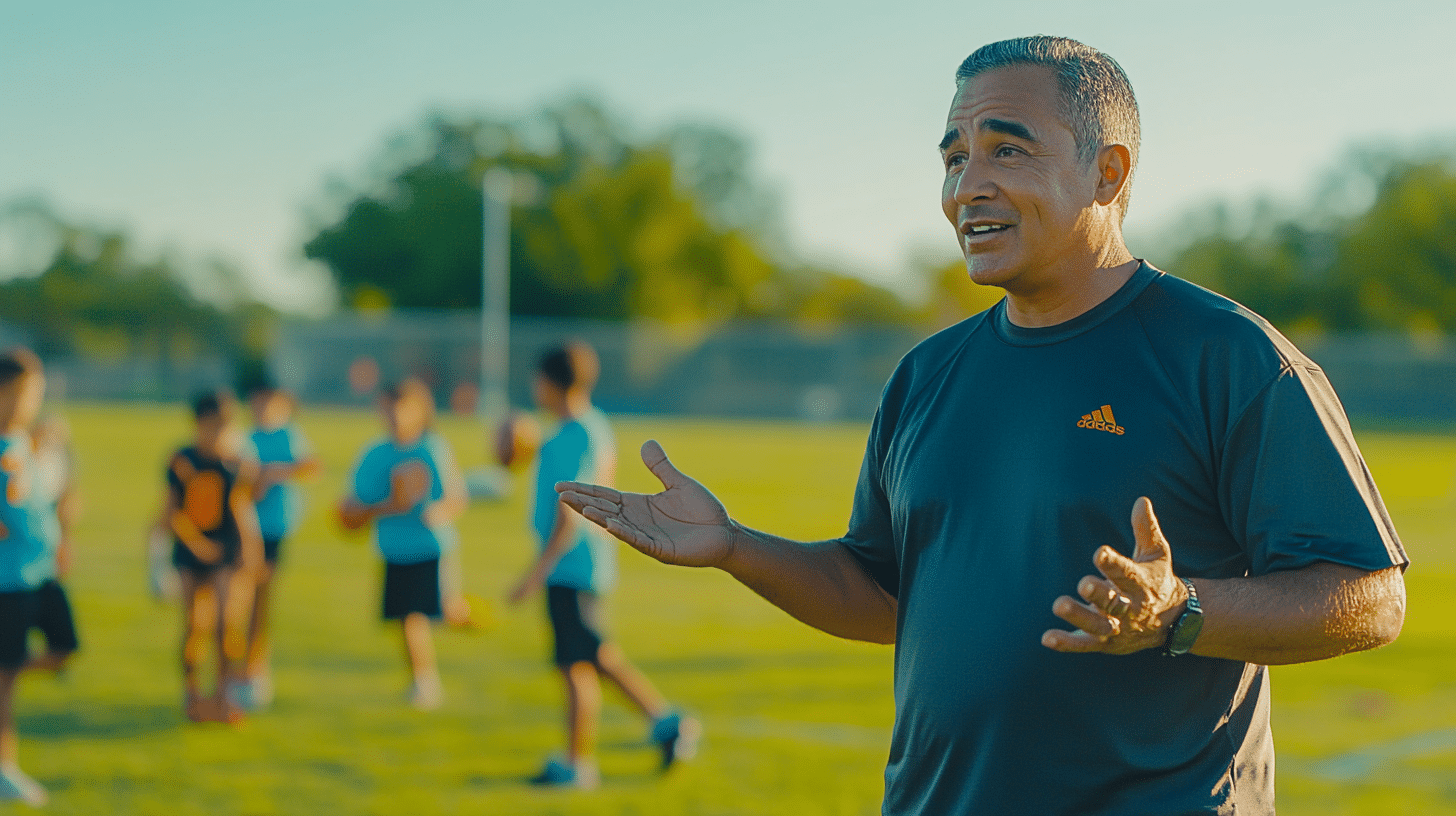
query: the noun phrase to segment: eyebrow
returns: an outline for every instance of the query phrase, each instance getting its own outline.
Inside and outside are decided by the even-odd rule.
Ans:
[[[1040,144],[1040,142],[1024,124],[1012,121],[989,118],[981,121],[979,130],[1001,133],[1029,142]]]
[[[979,130],[1001,133],[1032,143],[1040,144],[1040,140],[1033,135],[1029,128],[1019,122],[990,118],[982,121],[979,126]],[[951,128],[944,135],[938,146],[941,152],[945,152],[961,135],[958,128]]]

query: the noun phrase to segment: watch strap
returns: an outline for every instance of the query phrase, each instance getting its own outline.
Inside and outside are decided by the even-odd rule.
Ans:
[[[1203,611],[1198,600],[1196,588],[1190,579],[1180,577],[1188,595],[1185,609],[1170,629],[1169,635],[1163,650],[1165,655],[1175,657],[1186,653],[1191,649],[1201,631],[1203,620]]]

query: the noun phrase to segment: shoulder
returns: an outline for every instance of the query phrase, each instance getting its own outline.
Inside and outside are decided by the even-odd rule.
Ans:
[[[441,463],[451,461],[453,457],[450,447],[443,438],[434,432],[429,432],[421,439],[421,446],[434,461]]]
[[[388,439],[380,438],[369,443],[361,450],[356,467],[360,469],[372,466],[379,466],[393,458],[393,448]]]
[[[1173,364],[1192,364],[1236,378],[1266,383],[1291,367],[1318,368],[1309,358],[1260,315],[1230,299],[1164,272],[1159,275],[1133,303],[1133,308],[1150,342],[1161,357]]]
[[[917,344],[901,358],[885,387],[881,402],[881,409],[896,409],[943,376],[985,324],[995,306],[931,335]]]

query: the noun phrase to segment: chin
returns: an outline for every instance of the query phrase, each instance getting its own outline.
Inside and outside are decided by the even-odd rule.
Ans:
[[[988,264],[969,257],[965,262],[970,280],[978,285],[1003,287],[1016,277],[1016,270],[1000,265]]]

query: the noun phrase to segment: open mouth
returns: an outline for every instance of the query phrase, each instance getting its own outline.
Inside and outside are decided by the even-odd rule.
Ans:
[[[1006,230],[1010,228],[1010,225],[1002,224],[983,224],[972,226],[966,234],[974,236],[977,235],[983,235]]]

